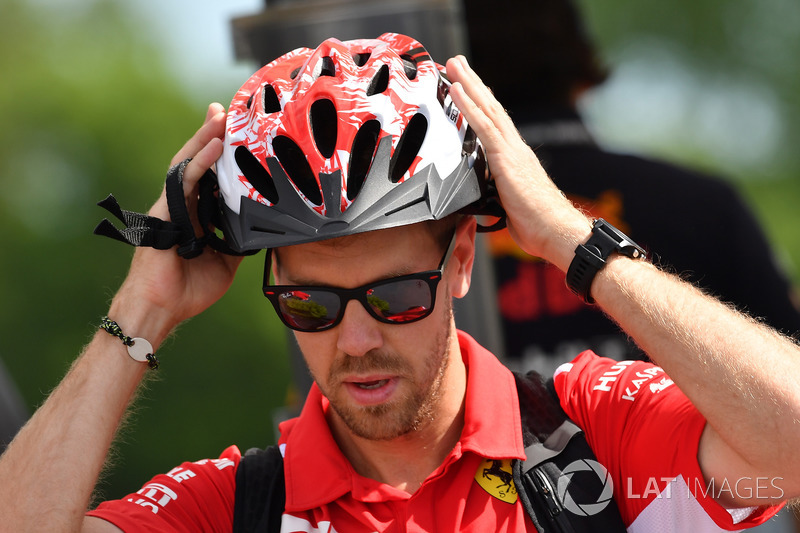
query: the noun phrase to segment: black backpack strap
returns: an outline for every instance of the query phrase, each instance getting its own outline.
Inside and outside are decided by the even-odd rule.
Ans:
[[[514,373],[519,401],[523,436],[523,445],[526,447],[534,443],[543,442],[568,418],[566,413],[562,410],[551,381],[546,382],[538,372],[531,371],[525,374]]]
[[[201,237],[196,236],[186,204],[183,187],[183,175],[186,167],[192,159],[187,159],[169,168],[166,179],[165,186],[167,200],[171,221],[167,221],[145,214],[122,210],[112,194],[98,204],[119,219],[125,225],[122,230],[116,228],[108,219],[104,219],[95,227],[94,234],[109,237],[134,246],[145,246],[163,250],[178,246],[177,253],[184,258],[189,259],[199,256],[207,244],[216,250],[231,255],[251,255],[259,250],[241,253],[234,250],[210,228],[220,226],[221,212],[217,198],[218,186],[216,176],[212,170],[207,170],[199,182],[198,217],[204,233]]]
[[[589,533],[599,531],[606,533],[624,533],[626,528],[613,497],[611,484],[607,472],[598,462],[581,429],[568,419],[561,407],[551,379],[546,384],[536,372],[523,375],[516,374],[526,457],[526,461],[515,461],[511,467],[521,503],[539,531],[545,533]]]
[[[237,469],[233,522],[233,533],[264,533],[279,532],[286,499],[283,458],[277,445],[263,449],[249,449],[241,459]]]

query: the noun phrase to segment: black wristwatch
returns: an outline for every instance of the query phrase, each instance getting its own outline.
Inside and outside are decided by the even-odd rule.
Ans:
[[[574,293],[583,299],[586,303],[593,304],[594,300],[590,294],[590,288],[595,275],[606,265],[606,259],[613,253],[618,253],[631,258],[637,259],[646,257],[646,251],[619,230],[601,218],[594,221],[591,237],[586,243],[577,247],[575,251],[575,255],[568,269],[566,276],[566,284]]]

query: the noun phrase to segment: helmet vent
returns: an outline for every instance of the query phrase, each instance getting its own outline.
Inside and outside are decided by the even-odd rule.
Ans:
[[[416,62],[409,54],[404,54],[400,56],[403,62],[404,71],[406,75],[409,80],[414,80],[417,75],[417,67]]]
[[[337,139],[337,112],[334,103],[328,99],[321,99],[316,101],[311,105],[309,113],[309,120],[315,143],[321,154],[327,159],[333,156]]]
[[[409,169],[417,156],[425,138],[428,126],[428,122],[425,116],[421,113],[417,113],[412,117],[401,136],[390,162],[389,167],[389,175],[392,182],[397,183]]]
[[[388,87],[390,73],[388,65],[383,64],[377,73],[372,79],[366,93],[367,96],[383,93]]]
[[[299,74],[300,70],[301,67],[297,67],[297,68],[293,70],[290,74],[290,79],[294,80],[297,76]]]
[[[241,145],[236,148],[234,155],[235,161],[249,183],[263,196],[272,204],[278,203],[278,194],[272,178],[268,171],[246,147]]]
[[[331,76],[331,77],[335,76],[335,66],[333,61],[331,57],[326,56],[322,58],[321,63],[319,76]]]
[[[322,205],[322,198],[320,189],[317,181],[304,153],[294,141],[288,137],[284,136],[277,136],[273,141],[273,147],[278,160],[291,180],[300,191],[309,201],[318,206]]]
[[[264,112],[268,114],[281,111],[281,106],[280,101],[274,88],[271,84],[265,84],[263,88],[263,104]]]
[[[365,122],[357,132],[352,145],[347,183],[347,198],[352,201],[358,195],[370,168],[376,150],[378,138],[381,128],[380,122],[374,119]]]
[[[470,125],[466,130],[462,146],[462,155],[471,154],[475,152],[477,145],[477,135]]]
[[[352,55],[353,60],[357,67],[363,67],[367,62],[371,56],[370,51],[365,53],[357,53]]]

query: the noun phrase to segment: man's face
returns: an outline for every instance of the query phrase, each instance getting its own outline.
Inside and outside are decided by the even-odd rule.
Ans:
[[[312,375],[322,392],[329,400],[334,413],[352,433],[360,437],[375,440],[393,439],[421,428],[434,417],[443,404],[451,401],[446,391],[457,391],[459,387],[450,387],[448,368],[454,358],[460,359],[452,318],[451,291],[460,270],[454,265],[447,265],[437,291],[436,304],[431,315],[419,321],[407,324],[385,324],[374,319],[357,300],[348,302],[341,324],[329,330],[312,333],[294,332]],[[371,232],[349,238],[287,247],[280,250],[276,259],[278,279],[281,284],[318,285],[353,288],[381,279],[435,269],[445,249],[424,224],[411,226]]]

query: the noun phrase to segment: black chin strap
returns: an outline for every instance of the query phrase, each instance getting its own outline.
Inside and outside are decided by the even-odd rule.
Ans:
[[[94,230],[94,234],[108,237],[135,246],[144,246],[162,250],[169,249],[177,245],[177,254],[186,259],[190,259],[199,256],[207,244],[215,250],[231,255],[251,255],[258,250],[241,253],[234,250],[210,228],[219,227],[221,214],[217,201],[217,182],[215,173],[209,169],[201,178],[199,184],[198,217],[204,234],[198,237],[195,233],[185,200],[183,185],[183,175],[190,158],[170,168],[167,174],[165,188],[171,221],[167,221],[145,214],[123,210],[112,194],[97,204],[111,213],[124,224],[124,229],[118,229],[107,219],[103,219]]]

